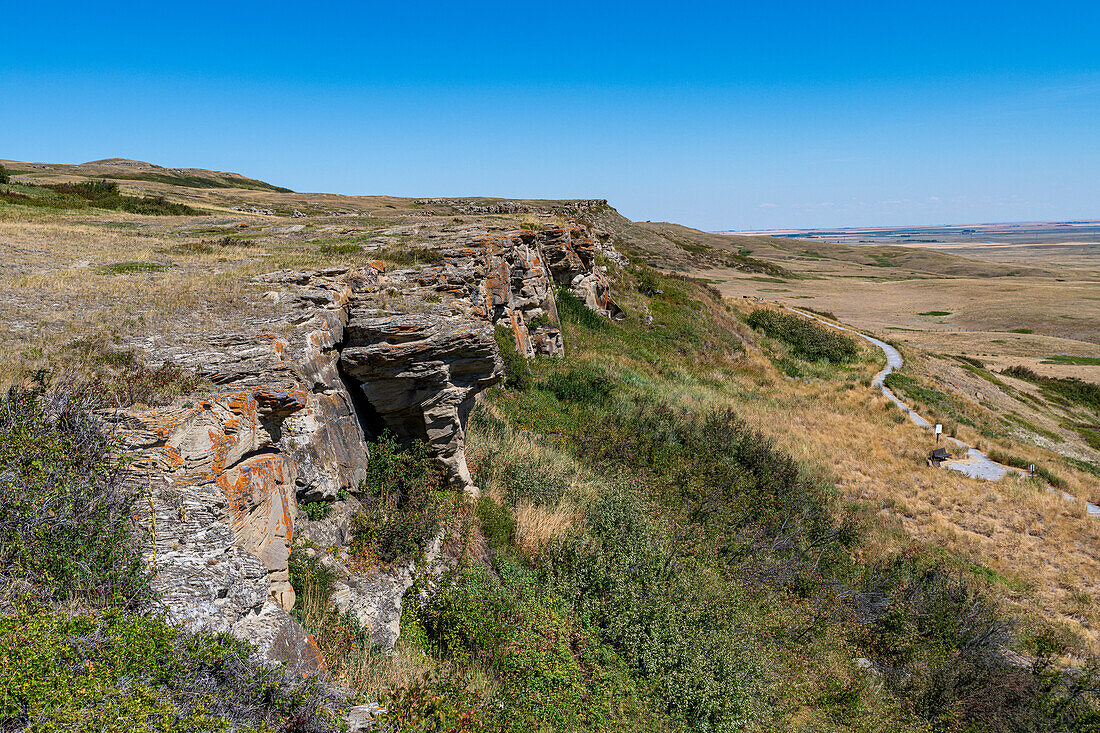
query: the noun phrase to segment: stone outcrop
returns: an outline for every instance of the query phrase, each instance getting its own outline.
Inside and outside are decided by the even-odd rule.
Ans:
[[[503,378],[493,329],[505,325],[514,336],[518,351],[529,356],[565,354],[553,288],[568,287],[595,311],[612,318],[620,314],[597,256],[622,257],[580,227],[451,238],[434,244],[430,264],[387,272],[380,261],[356,268],[274,272],[255,279],[274,315],[244,321],[231,330],[173,343],[136,343],[152,356],[193,370],[215,385],[203,398],[166,408],[113,413],[133,459],[132,481],[149,499],[139,519],[148,529],[148,554],[158,606],[173,622],[230,632],[257,644],[266,656],[308,671],[323,664],[315,646],[289,613],[297,601],[289,581],[288,560],[297,533],[303,528],[312,550],[337,575],[334,600],[340,611],[355,615],[379,645],[390,649],[396,641],[403,594],[431,565],[445,539],[439,536],[424,552],[420,567],[408,562],[357,573],[329,549],[348,545],[347,521],[358,505],[354,495],[365,475],[370,439],[387,429],[406,439],[427,440],[455,486],[476,494],[464,456],[464,427],[478,393]],[[299,518],[299,503],[334,500],[340,508],[332,522],[309,522]]]
[[[309,541],[304,553],[316,559],[333,575],[332,601],[340,614],[351,615],[370,635],[373,643],[388,651],[393,649],[398,639],[404,596],[418,578],[429,579],[435,576],[444,562],[442,534],[437,534],[424,549],[423,555],[418,561],[407,559],[395,563],[384,572],[356,572],[348,567],[342,554],[335,554],[324,548],[345,547],[350,543],[350,519],[361,506],[353,496],[346,502],[338,502],[329,516],[317,521],[304,520],[301,525],[302,537]]]
[[[454,482],[472,491],[473,487],[463,451],[463,427],[472,408],[476,394],[502,378],[503,369],[490,325],[463,317],[434,314],[382,315],[372,309],[356,309],[352,311],[347,329],[348,339],[340,357],[340,367],[356,384],[373,411],[400,437],[408,439],[425,438],[432,446]]]
[[[554,287],[565,287],[582,299],[590,308],[610,318],[619,318],[623,313],[614,302],[605,272],[597,262],[598,255],[625,262],[625,258],[607,242],[598,241],[583,227],[515,231],[471,241],[467,246],[442,249],[442,263],[406,274],[400,271],[392,275],[396,279],[406,278],[421,289],[460,298],[473,307],[467,311],[473,316],[511,329],[519,352],[529,357],[537,355],[564,356],[564,347],[554,295]]]

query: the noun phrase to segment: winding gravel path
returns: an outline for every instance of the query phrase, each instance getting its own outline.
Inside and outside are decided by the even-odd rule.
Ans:
[[[932,429],[932,424],[906,404],[884,384],[886,376],[903,365],[903,360],[899,351],[888,343],[855,330],[830,322],[815,315],[792,307],[780,304],[785,309],[828,326],[854,335],[873,344],[885,353],[887,361],[887,366],[874,377],[872,385],[878,387],[884,395],[902,410],[914,424],[927,429]],[[993,461],[981,451],[958,439],[948,436],[943,437],[958,448],[966,448],[967,458],[958,458],[942,463],[943,467],[960,472],[970,477],[996,481],[1011,473],[1024,475],[1022,471]],[[1089,516],[1100,517],[1100,506],[1085,501]],[[1050,492],[1063,495],[1067,500],[1073,501],[1077,499],[1065,492],[1049,487]]]

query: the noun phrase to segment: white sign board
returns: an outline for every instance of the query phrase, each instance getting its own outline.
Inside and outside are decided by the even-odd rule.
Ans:
[[[941,435],[943,431],[942,430],[942,424],[936,424],[935,427],[935,434],[937,435]]]

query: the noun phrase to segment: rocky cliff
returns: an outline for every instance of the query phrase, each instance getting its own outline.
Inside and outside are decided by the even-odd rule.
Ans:
[[[430,264],[387,271],[381,262],[315,271],[278,271],[256,278],[266,298],[277,304],[275,317],[244,323],[196,342],[140,344],[157,358],[192,369],[217,386],[201,399],[160,409],[130,410],[114,414],[133,460],[132,483],[147,495],[145,517],[157,604],[175,623],[230,632],[257,644],[268,658],[313,671],[323,664],[316,647],[289,613],[296,603],[287,562],[297,536],[311,540],[309,550],[337,574],[334,601],[342,612],[354,614],[379,644],[391,649],[397,638],[403,593],[443,553],[444,537],[436,537],[426,548],[419,568],[410,561],[357,574],[341,562],[371,439],[388,429],[401,438],[427,440],[453,487],[477,496],[464,456],[464,426],[478,393],[500,380],[503,372],[493,328],[506,325],[523,355],[561,356],[565,353],[554,297],[555,286],[569,288],[592,309],[612,319],[620,314],[597,254],[621,263],[621,256],[581,226],[543,231],[518,230],[491,237],[456,237],[431,244]],[[332,501],[339,509],[323,521],[308,521],[299,511],[299,503]]]

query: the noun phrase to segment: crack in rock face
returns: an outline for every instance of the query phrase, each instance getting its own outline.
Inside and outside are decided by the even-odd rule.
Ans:
[[[474,403],[474,395],[503,378],[503,365],[497,350],[491,326],[460,317],[440,318],[427,315],[376,316],[353,309],[347,330],[349,342],[340,353],[340,367],[356,382],[366,399],[390,429],[404,439],[423,438],[431,445],[454,483],[477,494],[464,459],[464,425]]]
[[[594,311],[611,318],[620,316],[596,254],[624,264],[626,259],[580,227],[440,242],[436,264],[386,273],[383,263],[309,271],[280,271],[255,278],[271,288],[263,297],[277,304],[276,317],[243,320],[224,333],[133,343],[154,358],[197,372],[217,387],[198,401],[165,408],[120,410],[110,413],[131,457],[131,488],[150,497],[139,520],[147,531],[147,554],[157,606],[174,624],[230,632],[257,645],[264,658],[314,672],[324,665],[316,645],[289,613],[297,601],[289,576],[288,559],[298,530],[315,543],[309,551],[338,573],[333,600],[342,613],[353,613],[380,646],[391,650],[397,639],[403,595],[417,578],[432,574],[456,555],[443,534],[433,538],[422,554],[432,563],[399,563],[362,574],[350,571],[336,558],[349,542],[348,521],[358,504],[354,496],[366,475],[370,439],[388,429],[404,440],[427,440],[453,485],[477,496],[464,454],[465,426],[478,394],[504,377],[493,330],[501,324],[510,329],[521,354],[565,355],[553,288],[568,287]],[[298,512],[299,502],[333,501],[350,492],[332,521],[311,522]],[[395,309],[383,294],[401,293],[403,305]]]

